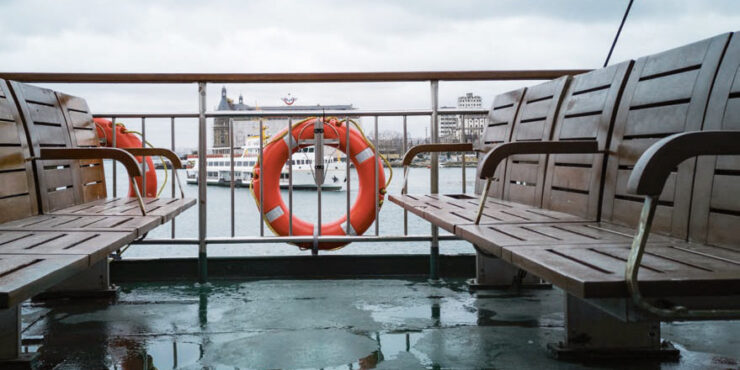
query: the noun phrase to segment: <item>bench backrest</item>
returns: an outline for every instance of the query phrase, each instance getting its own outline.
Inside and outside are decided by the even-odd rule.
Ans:
[[[59,92],[56,92],[61,107],[67,123],[66,127],[70,136],[70,143],[72,148],[91,148],[98,147],[100,143],[93,118],[87,103],[84,99]],[[82,194],[82,202],[87,202],[107,197],[104,168],[102,160],[97,159],[95,160],[79,160],[80,182],[79,187]]]
[[[0,223],[32,216],[38,214],[38,208],[31,156],[22,122],[16,106],[15,101],[5,80],[0,79],[0,211]]]
[[[560,211],[595,220],[599,215],[605,155],[610,139],[619,99],[633,62],[628,61],[575,76],[574,75],[567,89],[559,110],[551,140],[556,141],[581,140],[597,140],[600,154],[566,154],[548,156],[542,206],[544,208]]]
[[[32,156],[39,156],[41,148],[68,148],[88,146],[96,146],[85,140],[86,134],[76,135],[82,130],[95,137],[96,133],[94,125],[85,105],[79,103],[78,99],[63,95],[58,95],[52,90],[12,81],[10,85],[17,100],[18,109],[22,116],[25,130],[30,146]],[[105,197],[105,189],[102,160],[87,161],[65,160],[37,161],[35,169],[41,208],[44,213],[71,206],[81,204],[87,201]],[[76,133],[74,141],[70,135],[70,131]],[[88,187],[97,191],[87,191]]]
[[[689,236],[690,240],[716,245],[738,247],[740,243],[740,185],[740,156],[700,156],[697,161],[692,200]],[[703,130],[740,130],[740,32],[735,32],[732,37],[722,60],[711,94],[703,126]]]
[[[497,146],[510,140],[513,125],[519,111],[522,100],[527,88],[522,88],[497,95],[494,99],[488,117],[488,122],[477,145],[477,149],[486,152]],[[489,191],[489,195],[496,198],[501,198],[503,193],[502,179],[505,172],[505,166],[503,163],[496,171]],[[476,175],[476,187],[475,191],[478,195],[482,190],[482,181]]]
[[[566,76],[527,88],[513,126],[509,142],[549,140],[552,133],[553,123],[557,115],[560,103],[570,78]],[[505,164],[504,189],[504,199],[530,205],[539,206],[541,202],[545,175],[546,155],[516,155],[508,158]]]
[[[626,185],[634,164],[649,146],[661,138],[677,133],[701,129],[709,94],[722,54],[729,39],[729,33],[638,59],[633,66],[620,102],[611,140],[605,174],[604,193],[602,207],[602,220],[636,228],[643,203],[643,199],[627,192]],[[654,232],[670,235],[681,238],[687,237],[689,212],[695,161],[689,160],[680,165],[668,180],[660,198],[652,228]]]

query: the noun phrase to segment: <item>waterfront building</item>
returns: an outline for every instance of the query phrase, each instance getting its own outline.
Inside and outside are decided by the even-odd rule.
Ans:
[[[238,146],[244,145],[245,140],[249,137],[258,135],[261,121],[265,130],[266,135],[271,136],[287,127],[288,123],[288,117],[242,118],[219,117],[214,119],[213,130],[213,148],[229,147],[229,120],[233,120],[234,144]],[[232,99],[228,97],[226,88],[222,86],[220,101],[216,108],[217,111],[315,111],[316,115],[320,115],[323,111],[350,111],[355,109],[352,104],[344,105],[290,105],[287,103],[295,100],[295,97],[284,105],[276,106],[251,106],[244,103],[241,93],[236,104]],[[298,121],[303,118],[295,118],[294,122]]]
[[[458,122],[459,118],[455,115],[445,114],[441,114],[439,117],[440,139],[441,142],[455,142],[459,140],[458,127],[459,126]],[[443,106],[440,110],[450,109],[454,109],[454,107],[448,106]]]
[[[481,136],[484,129],[487,125],[488,117],[484,114],[479,115],[458,115],[458,124],[456,136],[460,141],[472,142],[476,140]],[[457,104],[457,108],[459,109],[482,108],[482,101],[481,96],[469,92],[462,96],[458,97]],[[465,128],[465,138],[462,137],[463,131],[463,123]]]

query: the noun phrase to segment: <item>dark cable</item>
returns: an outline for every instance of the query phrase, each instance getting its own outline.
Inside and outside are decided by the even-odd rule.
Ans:
[[[617,42],[620,35],[625,22],[627,18],[634,0],[630,0],[617,32],[605,61],[603,67],[607,66],[609,61]]]

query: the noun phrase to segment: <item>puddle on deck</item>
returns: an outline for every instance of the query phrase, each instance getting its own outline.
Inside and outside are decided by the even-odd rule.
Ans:
[[[246,282],[220,282],[205,288],[181,284],[148,284],[124,285],[117,304],[88,302],[71,305],[61,303],[45,307],[24,306],[24,340],[28,349],[39,353],[37,368],[134,369],[203,369],[297,368],[349,369],[480,368],[531,368],[564,369],[598,367],[649,368],[653,369],[738,368],[735,349],[740,347],[740,323],[690,323],[663,325],[663,335],[682,349],[682,359],[676,363],[630,363],[586,364],[559,362],[549,359],[544,348],[547,343],[560,341],[563,334],[562,295],[557,289],[524,291],[520,294],[492,291],[469,293],[460,280],[432,285],[425,281],[387,280],[307,280],[291,281],[270,280]]]

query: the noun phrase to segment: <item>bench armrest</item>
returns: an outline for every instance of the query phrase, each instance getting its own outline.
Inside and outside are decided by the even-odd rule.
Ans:
[[[176,169],[180,169],[183,168],[182,163],[179,157],[171,150],[164,148],[152,148],[130,147],[125,148],[120,148],[126,151],[133,155],[138,156],[163,156],[169,160],[173,167],[173,173],[178,186],[180,192],[181,198],[185,198],[184,192]]]
[[[698,131],[675,134],[662,139],[653,144],[644,152],[635,165],[628,181],[627,188],[628,192],[639,195],[654,196],[660,195],[667,179],[671,172],[682,162],[693,157],[703,155],[740,155],[740,131]]]
[[[175,169],[179,169],[183,168],[182,163],[179,157],[172,151],[168,149],[164,148],[147,148],[133,147],[129,148],[127,147],[125,148],[119,148],[126,151],[135,156],[161,156],[167,158]]]
[[[116,148],[42,148],[38,159],[43,160],[70,160],[93,159],[111,159],[116,160],[122,163],[126,169],[130,178],[138,177],[142,176],[141,170],[135,157],[126,151]],[[146,215],[146,211],[144,205],[138,186],[133,186],[142,215]]]
[[[111,159],[116,160],[122,163],[126,169],[130,177],[142,176],[140,168],[137,161],[133,155],[123,150],[116,148],[42,148],[38,159],[43,160],[69,160],[92,159]]]
[[[431,144],[422,144],[411,147],[405,154],[402,163],[404,170],[404,177],[402,190],[402,194],[407,194],[407,186],[409,171],[408,167],[411,163],[416,155],[421,153],[458,152],[471,152],[475,150],[472,143],[433,143]]]
[[[690,309],[680,306],[656,306],[642,296],[638,282],[638,276],[642,258],[644,254],[660,195],[669,175],[679,164],[687,159],[702,155],[740,155],[740,131],[697,131],[672,135],[658,141],[648,148],[636,163],[628,181],[627,192],[645,196],[637,230],[634,236],[625,268],[625,281],[635,305],[661,318],[678,319],[712,319],[734,317],[740,317],[740,310],[732,309]]]
[[[576,141],[548,141],[526,142],[513,142],[500,144],[486,154],[483,160],[478,163],[478,173],[480,179],[488,179],[492,177],[496,169],[500,163],[510,156],[520,154],[568,154],[591,153],[599,153],[598,142],[594,140],[580,140]]]
[[[411,147],[405,154],[401,165],[406,166],[410,165],[416,155],[421,153],[442,152],[453,152],[474,151],[472,143],[437,143],[433,144],[422,144]]]

